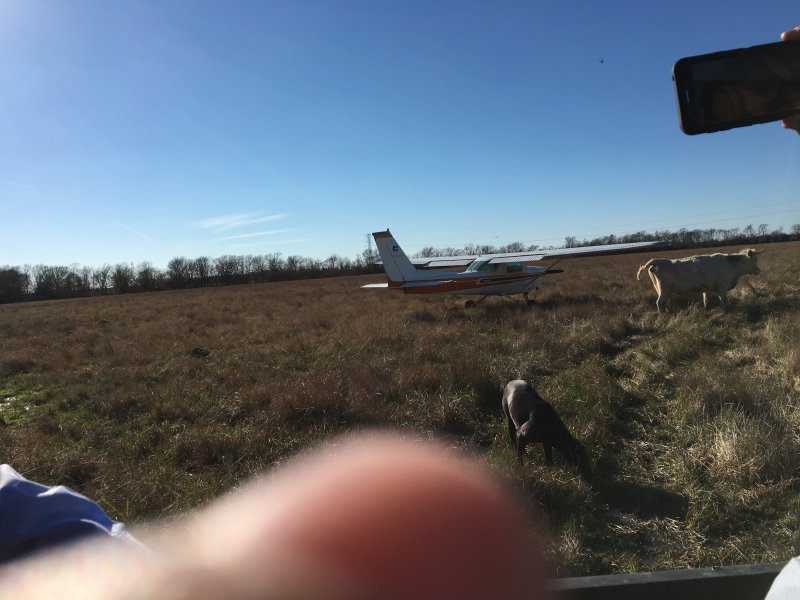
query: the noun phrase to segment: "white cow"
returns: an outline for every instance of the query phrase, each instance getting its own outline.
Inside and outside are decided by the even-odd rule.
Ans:
[[[660,258],[652,259],[640,267],[637,273],[637,281],[643,271],[647,271],[658,295],[656,305],[659,312],[668,310],[671,294],[689,295],[702,292],[704,307],[707,307],[708,294],[717,295],[724,306],[727,293],[735,287],[740,277],[747,274],[759,274],[756,256],[764,250],[746,249],[736,254],[722,254],[700,255],[677,259],[666,259]]]

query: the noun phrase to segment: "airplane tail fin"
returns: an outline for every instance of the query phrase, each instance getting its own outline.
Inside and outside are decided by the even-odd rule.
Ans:
[[[373,233],[377,248],[384,266],[385,271],[389,280],[395,282],[401,282],[414,279],[416,274],[416,269],[407,256],[399,246],[388,229],[384,231]]]

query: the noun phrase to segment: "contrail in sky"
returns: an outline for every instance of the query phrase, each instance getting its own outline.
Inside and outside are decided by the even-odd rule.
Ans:
[[[209,229],[216,233],[248,226],[259,223],[281,220],[287,217],[287,214],[281,213],[263,216],[258,216],[258,213],[239,213],[235,214],[224,215],[193,222],[193,225],[205,229]]]

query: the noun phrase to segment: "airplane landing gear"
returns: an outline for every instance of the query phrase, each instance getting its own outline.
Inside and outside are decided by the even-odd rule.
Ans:
[[[524,292],[523,294],[523,298],[527,306],[530,307],[534,306],[536,304],[536,300],[532,299],[529,298],[528,293],[529,292]]]
[[[476,301],[472,300],[467,300],[464,304],[464,308],[469,309],[473,308],[482,302],[490,296],[486,295]],[[528,307],[533,306],[537,304],[536,300],[529,298],[528,294],[526,291],[523,295],[523,300]],[[500,296],[504,298],[513,304],[518,304],[518,300],[505,295]]]
[[[468,309],[473,308],[485,300],[488,296],[483,296],[482,298],[477,301],[469,300],[465,302],[464,307]]]

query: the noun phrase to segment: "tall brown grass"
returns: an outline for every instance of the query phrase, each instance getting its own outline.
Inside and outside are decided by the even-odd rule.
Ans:
[[[563,575],[781,560],[800,551],[796,522],[800,501],[800,291],[797,281],[800,243],[770,244],[760,260],[763,275],[744,279],[732,294],[730,307],[704,310],[698,298],[678,300],[669,315],[657,315],[651,285],[635,279],[636,268],[654,254],[570,260],[535,296],[539,303],[530,309],[495,298],[467,311],[459,297],[411,297],[357,287],[380,276],[278,283],[0,306],[0,458],[36,481],[67,484],[98,500],[112,516],[131,522],[173,514],[201,504],[259,472],[333,435],[376,427],[409,429],[479,454],[528,500],[531,511],[551,533],[549,552]],[[596,476],[587,481],[563,463],[547,468],[536,446],[523,469],[517,464],[499,409],[504,383],[517,377],[531,380],[590,451]],[[657,252],[659,256],[684,256],[691,252]]]

